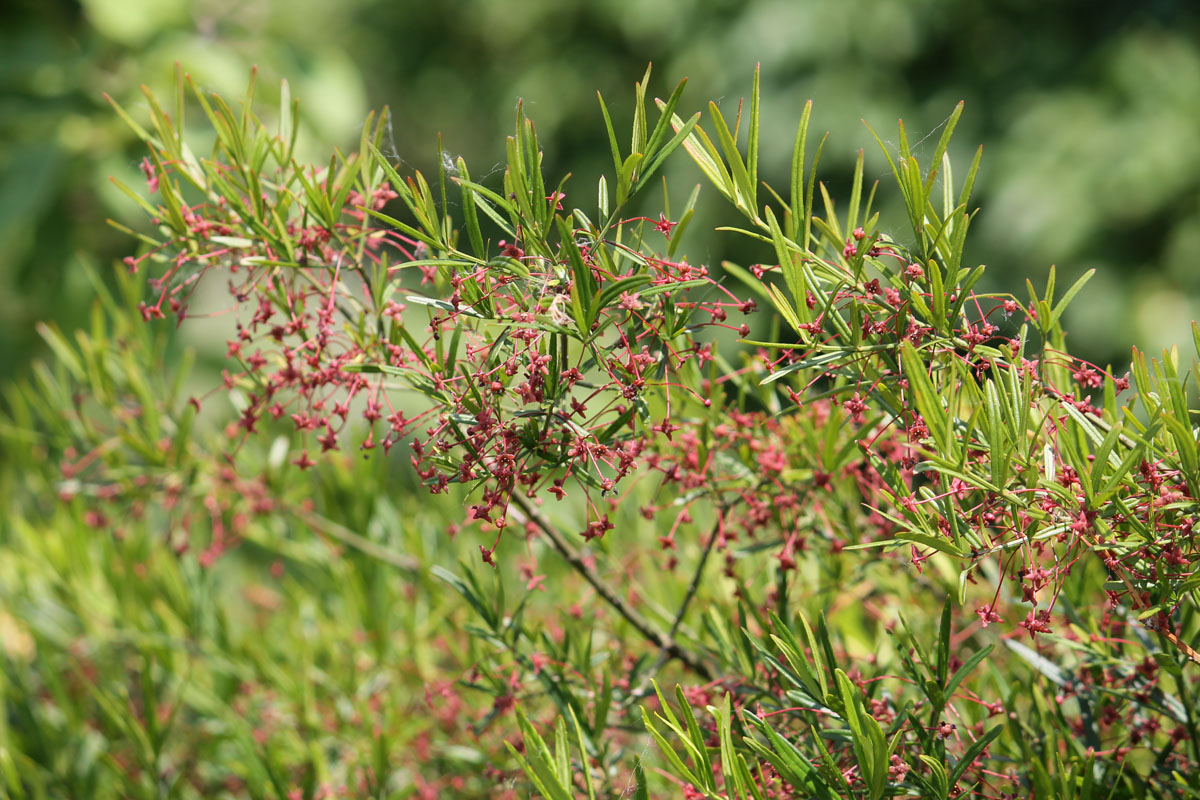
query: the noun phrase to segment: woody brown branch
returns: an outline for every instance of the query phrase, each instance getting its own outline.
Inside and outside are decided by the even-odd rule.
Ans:
[[[534,524],[546,537],[552,546],[570,565],[575,571],[582,575],[604,600],[639,632],[645,639],[653,644],[669,657],[678,659],[682,664],[705,680],[711,680],[713,676],[711,669],[698,655],[681,646],[671,635],[659,631],[635,609],[616,593],[584,559],[559,530],[523,498],[513,495],[512,502],[518,508],[510,509]]]

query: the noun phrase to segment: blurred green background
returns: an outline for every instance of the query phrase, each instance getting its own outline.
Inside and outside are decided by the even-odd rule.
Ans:
[[[595,0],[588,2],[453,0],[441,3],[301,0],[9,0],[0,12],[0,381],[15,375],[39,351],[34,322],[53,318],[66,328],[79,324],[94,295],[79,262],[107,266],[133,247],[105,218],[144,225],[136,208],[107,180],[111,174],[138,186],[139,146],[102,97],[107,92],[144,120],[139,83],[167,93],[177,61],[204,87],[237,99],[256,63],[265,100],[286,76],[303,105],[305,154],[317,160],[333,145],[352,146],[368,109],[391,106],[395,151],[411,168],[434,169],[439,131],[450,154],[464,156],[478,177],[500,163],[518,97],[539,126],[550,174],[576,173],[567,190],[594,196],[594,180],[609,157],[595,95],[599,89],[615,109],[617,128],[627,127],[632,84],[653,60],[652,94],[665,95],[682,76],[691,80],[682,106],[689,112],[714,97],[728,115],[748,92],[754,62],[762,63],[764,179],[781,188],[802,102],[815,100],[814,128],[832,131],[821,170],[835,192],[846,182],[856,149],[867,148],[869,177],[889,177],[861,118],[889,139],[902,116],[914,141],[935,132],[958,99],[968,104],[951,153],[964,170],[975,143],[986,146],[976,197],[982,208],[968,258],[990,264],[990,288],[1021,292],[1026,276],[1041,284],[1051,262],[1059,265],[1061,283],[1094,266],[1098,276],[1074,305],[1068,327],[1075,353],[1123,365],[1130,343],[1153,349],[1187,338],[1200,296],[1200,273],[1192,253],[1200,246],[1200,8],[1184,0],[1135,3],[937,0],[888,3],[865,0]],[[698,219],[691,260],[750,262],[770,257],[727,234],[704,232],[722,220]],[[673,177],[695,183],[694,166],[679,157]],[[917,152],[929,158],[936,135]]]

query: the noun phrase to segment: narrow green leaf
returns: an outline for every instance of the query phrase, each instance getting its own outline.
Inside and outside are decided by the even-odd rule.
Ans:
[[[461,156],[456,160],[457,175],[463,179],[459,182],[462,198],[464,223],[466,227],[469,239],[474,255],[479,258],[487,258],[475,202],[475,193],[470,184],[470,176],[465,160]]]
[[[644,155],[640,153],[633,153],[626,160],[618,172],[618,184],[616,194],[616,200],[618,208],[623,206],[629,199],[633,185],[633,178]]]
[[[700,112],[696,112],[664,146],[654,153],[650,161],[641,171],[637,182],[630,191],[631,196],[638,194],[653,178],[659,168],[665,161],[691,134],[701,116]]]
[[[941,136],[930,162],[931,165],[937,165],[942,163],[952,136],[964,107],[964,101],[959,101],[946,122]],[[927,197],[930,193],[936,173],[932,168],[926,179],[924,190]],[[944,179],[949,186],[950,176],[946,173]]]
[[[947,682],[950,658],[951,620],[951,601],[948,596],[943,606],[939,632],[936,668],[937,674],[937,680],[939,687],[944,687]]]
[[[828,137],[826,132],[819,143],[809,172],[807,188],[805,194],[803,213],[803,239],[801,243],[803,250],[808,251],[812,243],[811,230],[813,219],[814,190],[816,183],[817,169],[823,150],[824,145]]]
[[[948,786],[955,786],[966,771],[987,747],[993,741],[1004,731],[1004,725],[995,725],[971,744],[958,760],[948,777]]]
[[[805,188],[804,171],[808,129],[810,123],[812,108],[812,100],[807,100],[803,109],[794,142],[791,170],[790,203],[791,222],[788,236],[794,240],[798,240],[798,236],[803,228],[803,218],[805,214],[804,192]],[[807,248],[807,239],[803,244]]]
[[[595,790],[588,761],[589,757],[589,752],[594,746],[586,735],[573,706],[568,706],[568,712],[571,718],[576,744],[580,752],[581,764],[581,770],[584,780],[589,800],[595,800]]]
[[[977,149],[974,156],[958,198],[958,204],[966,206],[970,198],[981,161],[984,146],[980,145]]]
[[[786,241],[773,211],[769,205],[766,209],[767,224],[770,230],[777,260],[783,273],[790,296],[795,305],[791,314],[806,324],[810,318],[810,311],[807,304],[808,289],[803,271],[798,262],[802,256],[794,245]]]
[[[631,143],[631,153],[646,154],[647,132],[647,126],[645,110],[645,94],[651,74],[652,64],[648,64],[647,68],[641,81],[635,84],[635,101],[633,127]]]
[[[928,768],[932,776],[930,780],[933,791],[932,797],[936,800],[948,800],[951,785],[944,765],[937,759],[929,755],[922,753],[917,756]]]
[[[666,139],[667,131],[671,130],[671,120],[688,80],[684,78],[676,87],[664,105],[659,106],[661,112],[660,117],[648,139],[645,145],[644,153],[647,158],[651,158],[657,154],[659,148]]]
[[[989,644],[971,656],[954,674],[946,685],[944,695],[949,702],[954,692],[964,679],[969,675],[971,671],[990,655],[994,648],[994,645]]]
[[[759,119],[760,107],[760,63],[756,63],[754,71],[750,111],[747,146],[747,156],[746,161],[750,185],[756,188],[758,184]]]
[[[779,649],[814,701],[824,703],[827,690],[820,674],[819,666],[811,665],[800,644],[789,627],[777,616],[772,612],[770,617],[773,629],[777,633],[770,635],[771,639]],[[805,623],[806,632],[811,642],[811,632]]]
[[[708,754],[706,742],[707,738],[699,726],[683,692],[682,687],[676,685],[676,698],[682,711],[692,749],[698,760],[697,766],[702,782],[701,786],[715,791],[717,787],[714,779],[711,761]]]
[[[619,174],[622,163],[622,159],[615,131],[606,105],[601,94],[597,91],[597,96],[600,104],[609,140],[610,148],[614,166],[614,175]]]
[[[564,718],[560,715],[556,718],[555,733],[555,743],[554,752],[556,776],[561,786],[567,787],[571,785],[570,750],[567,738],[567,732]]]
[[[864,151],[859,149],[856,160],[852,179],[845,231],[848,238],[858,225],[858,217],[861,200],[863,179]]]
[[[697,124],[690,135],[684,141],[683,146],[713,185],[731,202],[736,202],[736,191],[732,181],[717,150],[702,128]],[[677,132],[685,126],[683,120],[676,115],[672,117],[672,126]]]
[[[717,105],[710,101],[708,108],[714,129],[730,171],[735,192],[734,199],[735,205],[752,220],[759,224],[756,196],[756,188],[751,182],[750,177],[733,135]]]
[[[675,776],[697,786],[701,785],[702,781],[682,760],[674,748],[652,722],[649,713],[645,707],[641,707],[644,725],[658,746],[659,750],[666,759],[671,767]]]
[[[641,757],[635,755],[634,769],[635,785],[634,800],[649,800],[648,780],[647,781]]]
[[[1072,285],[1054,307],[1051,314],[1050,323],[1052,325],[1058,321],[1068,305],[1095,273],[1096,269],[1089,269]],[[1045,297],[1048,301],[1053,297],[1049,291]]]
[[[909,391],[913,393],[916,405],[924,420],[940,452],[947,453],[953,452],[947,438],[945,422],[949,412],[942,407],[939,394],[935,390],[927,372],[924,363],[911,343],[906,341],[901,344],[901,358],[905,377],[909,383]]]

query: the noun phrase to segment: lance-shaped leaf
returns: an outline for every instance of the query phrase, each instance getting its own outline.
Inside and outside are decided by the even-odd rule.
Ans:
[[[914,401],[941,453],[952,453],[946,422],[950,412],[943,406],[926,369],[926,365],[910,342],[903,342],[901,346],[901,357],[904,374]]]

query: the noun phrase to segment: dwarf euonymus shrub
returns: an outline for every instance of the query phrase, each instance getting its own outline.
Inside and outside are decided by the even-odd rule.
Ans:
[[[154,223],[126,270],[149,275],[138,310],[147,323],[226,311],[232,319],[223,384],[182,411],[188,417],[227,394],[236,405],[220,467],[192,483],[171,460],[187,449],[188,428],[120,439],[121,413],[82,431],[65,460],[63,493],[100,496],[92,521],[110,523],[115,504],[162,504],[186,522],[176,544],[210,564],[283,505],[255,476],[236,469],[237,451],[256,436],[285,432],[293,468],[310,471],[327,452],[405,453],[425,490],[468,498],[452,530],[471,537],[476,562],[437,573],[475,609],[479,660],[462,685],[495,698],[480,727],[506,728],[515,761],[539,796],[827,797],[1192,796],[1200,791],[1195,669],[1197,441],[1178,353],[1151,361],[1135,350],[1125,377],[1069,355],[1061,315],[1087,276],[1059,295],[1054,279],[1022,296],[975,293],[984,268],[962,263],[980,151],[958,181],[946,151],[963,105],[948,118],[928,165],[920,166],[901,124],[896,149],[878,140],[907,214],[907,231],[884,231],[860,158],[841,209],[815,176],[823,145],[809,143],[807,105],[796,133],[790,185],[780,194],[758,181],[759,81],[731,125],[716,106],[682,119],[682,85],[647,109],[647,77],[638,84],[628,147],[600,101],[614,166],[581,206],[570,184],[546,179],[535,127],[519,108],[502,181],[476,181],[463,161],[442,155],[437,175],[402,174],[385,155],[386,113],[368,120],[359,149],[318,168],[294,162],[295,120],[286,90],[277,128],[259,122],[249,96],[238,112],[204,92],[193,92],[217,139],[209,156],[196,156],[183,135],[183,99],[170,115],[150,96],[150,129],[125,116],[148,143],[147,194],[127,188]],[[743,216],[762,263],[707,265],[688,260],[686,232],[702,193],[644,214],[666,158],[690,157],[714,190]],[[566,635],[538,606],[543,558],[565,562],[605,612],[585,634]],[[525,547],[524,592],[514,606],[491,581],[508,539]],[[548,743],[527,714],[555,721]],[[353,530],[338,533],[349,547],[373,547]],[[379,551],[379,558],[412,569],[403,555]]]

